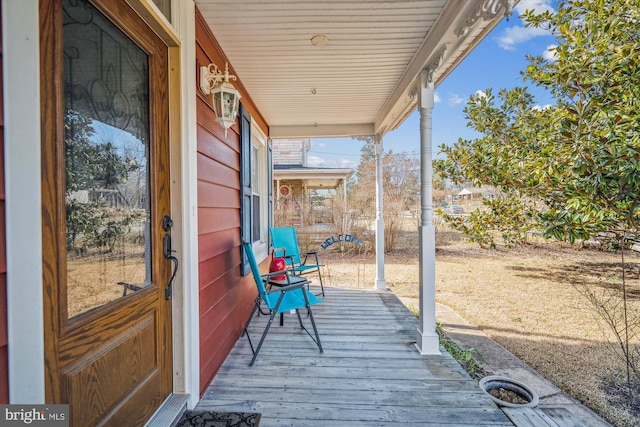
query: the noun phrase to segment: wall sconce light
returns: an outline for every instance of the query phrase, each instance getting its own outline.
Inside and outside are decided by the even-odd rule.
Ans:
[[[200,89],[206,95],[213,94],[213,106],[217,121],[221,124],[224,129],[226,138],[228,129],[235,121],[238,111],[240,94],[228,80],[237,80],[236,75],[229,75],[228,68],[228,63],[225,63],[225,70],[224,74],[215,64],[212,63],[207,66],[200,66]]]

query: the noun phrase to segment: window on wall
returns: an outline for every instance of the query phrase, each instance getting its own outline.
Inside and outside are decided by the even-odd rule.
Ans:
[[[266,136],[256,124],[252,122],[251,117],[247,110],[241,104],[240,115],[240,146],[241,166],[240,174],[241,182],[241,236],[243,241],[251,242],[258,262],[262,260],[268,256],[268,230],[272,216],[269,211],[271,195],[270,188],[271,184],[269,147]],[[242,275],[247,274],[249,270],[246,255],[242,252]]]
[[[252,170],[251,178],[252,186],[252,243],[259,242],[261,238],[261,229],[260,182],[259,175],[260,171],[259,164],[259,146],[253,145],[252,150],[251,166]]]
[[[256,255],[260,257],[267,256],[268,249],[267,245],[268,227],[268,199],[267,195],[268,185],[267,144],[266,137],[258,127],[254,125],[252,128],[252,141],[251,160],[252,174],[251,179],[252,183],[251,187],[252,191],[252,241]]]

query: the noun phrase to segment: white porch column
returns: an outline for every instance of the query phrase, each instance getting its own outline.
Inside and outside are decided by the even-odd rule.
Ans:
[[[341,227],[343,233],[349,233],[351,228],[350,223],[348,216],[347,199],[347,180],[343,178],[342,183],[343,191],[342,210],[341,214],[342,222]]]
[[[376,135],[374,140],[375,142],[376,164],[376,275],[375,288],[379,290],[387,290],[384,274],[384,250],[385,246],[383,208],[383,144],[381,135]]]
[[[347,209],[347,179],[343,179],[343,209],[346,213]]]
[[[440,354],[438,336],[436,332],[435,303],[435,228],[433,224],[432,185],[433,181],[432,158],[432,112],[434,105],[434,87],[433,82],[429,81],[427,72],[423,72],[420,81],[418,91],[418,105],[420,113],[421,176],[421,220],[419,228],[419,326],[418,326],[416,347],[421,354]]]
[[[305,224],[305,204],[308,199],[308,191],[306,182],[303,181],[302,195],[301,202],[301,224],[299,225],[304,226]]]

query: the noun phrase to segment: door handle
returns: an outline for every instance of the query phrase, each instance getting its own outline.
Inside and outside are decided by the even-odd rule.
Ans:
[[[162,222],[162,226],[165,233],[163,237],[163,255],[165,259],[172,261],[173,269],[172,274],[168,283],[165,288],[165,299],[167,300],[171,299],[172,295],[172,285],[178,270],[179,266],[179,260],[172,254],[175,252],[172,248],[172,243],[171,236],[170,232],[173,225],[172,219],[168,215],[164,215]]]

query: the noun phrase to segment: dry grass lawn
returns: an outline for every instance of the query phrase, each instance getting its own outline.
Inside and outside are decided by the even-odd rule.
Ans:
[[[141,286],[145,278],[144,250],[137,253],[130,252],[125,259],[117,253],[111,254],[104,254],[82,258],[69,259],[67,263],[68,317],[70,318],[93,308],[101,306],[122,297],[124,289],[116,283],[123,281]]]
[[[439,234],[436,256],[437,301],[450,307],[559,387],[585,404],[613,424],[619,426],[640,425],[639,403],[623,398],[622,405],[612,403],[616,398],[613,386],[607,381],[624,373],[624,364],[615,357],[608,339],[614,339],[610,331],[601,328],[589,303],[580,290],[583,285],[597,292],[604,292],[621,285],[620,254],[580,248],[558,243],[541,243],[511,250],[488,250],[469,243],[441,244],[443,234]],[[415,236],[409,233],[402,240],[405,247],[385,256],[385,278],[389,288],[407,301],[419,297],[418,280],[418,254]],[[330,285],[371,288],[375,279],[375,261],[373,256],[340,255],[334,251],[323,251],[323,261],[329,265]],[[640,256],[636,253],[627,253],[627,283],[630,287],[631,304],[640,310],[640,279],[638,275]],[[637,409],[634,417],[624,409],[625,405]]]

